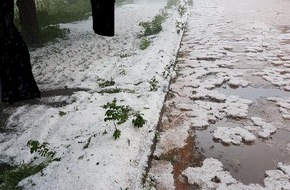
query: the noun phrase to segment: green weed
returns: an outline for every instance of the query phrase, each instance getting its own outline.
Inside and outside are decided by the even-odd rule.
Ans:
[[[144,114],[136,113],[134,115],[135,119],[132,120],[132,122],[134,126],[134,127],[138,127],[139,128],[143,127],[143,126],[146,122],[146,120],[141,116]]]
[[[119,55],[121,57],[119,58],[124,58],[132,56],[131,54],[124,53]]]
[[[164,18],[167,18],[169,14],[168,13],[167,9],[162,9],[161,8],[160,13]]]
[[[142,38],[141,41],[139,48],[142,50],[144,50],[148,48],[150,46],[151,42],[151,41],[146,38]]]
[[[162,31],[162,23],[164,22],[165,18],[164,16],[160,14],[161,15],[156,15],[151,22],[141,22],[140,21],[139,26],[141,26],[145,29],[144,30],[139,36],[140,37],[144,37],[148,36],[155,35]]]
[[[120,138],[121,135],[121,131],[116,128],[113,135],[114,139],[116,139]]]
[[[30,153],[32,154],[36,152],[41,156],[51,158],[53,158],[55,154],[55,151],[50,150],[46,145],[49,143],[45,143],[45,142],[41,144],[37,141],[31,140],[27,142],[27,146],[31,147],[30,148]]]
[[[177,29],[177,34],[181,33],[179,32],[182,31],[185,29],[185,24],[183,22],[179,22],[177,20],[175,25]]]
[[[2,174],[0,174],[0,189],[7,190],[21,190],[21,189],[18,185],[19,182],[24,179],[41,171],[49,164],[46,162],[44,162],[38,165],[24,164],[17,166],[15,166],[11,169],[7,170]]]
[[[166,65],[162,74],[163,74],[163,75],[166,80],[169,76],[170,78],[170,76],[175,65],[175,61],[173,59],[172,61],[171,59],[170,64]]]
[[[116,124],[120,125],[124,123],[128,120],[129,114],[132,109],[128,106],[121,105],[121,106],[116,104],[117,100],[115,99],[110,103],[108,102],[107,104],[102,107],[107,110],[105,114],[106,117],[105,117],[104,121],[108,121],[112,120],[112,121],[116,122]]]
[[[54,157],[56,153],[55,151],[47,147],[48,143],[38,143],[40,142],[33,140],[31,140],[27,142],[27,146],[30,147],[30,152],[31,154],[36,153],[45,158],[47,159],[39,164],[35,165],[31,164],[33,163],[17,165],[10,168],[0,174],[0,189],[7,190],[21,190],[21,189],[18,185],[19,182],[24,179],[35,174],[40,172],[46,167],[53,161],[60,161],[60,158],[54,158]],[[37,159],[37,157],[34,158]]]
[[[63,111],[59,111],[59,116],[63,117],[63,116],[67,114],[67,113]]]
[[[40,28],[40,44],[29,44],[27,45],[38,47],[42,46],[49,41],[53,41],[57,38],[63,38],[69,33],[69,29],[60,29],[59,26],[60,23],[66,23],[83,20],[88,19],[90,15],[91,9],[90,1],[76,0],[66,0],[68,1],[60,0],[47,1],[45,0],[36,0],[35,3],[36,3],[37,13],[38,24]],[[17,7],[15,4],[15,18],[14,22],[16,26],[20,29],[20,25],[19,12]]]
[[[41,28],[40,33],[41,41],[42,43],[46,43],[50,41],[52,41],[58,38],[62,39],[66,37],[70,32],[70,30],[65,28],[63,28],[61,29],[59,25],[52,25],[48,26],[45,26]]]
[[[127,3],[131,3],[134,1],[132,0],[116,0],[115,3],[116,1],[116,6],[117,6]]]
[[[135,114],[129,106],[121,105],[117,105],[117,101],[115,98],[112,102],[108,102],[107,104],[102,106],[106,111],[104,121],[113,121],[114,127],[115,125],[115,130],[113,134],[114,139],[118,139],[121,135],[121,131],[117,128],[117,125],[120,125],[126,122],[129,118],[129,117],[133,115],[134,117],[132,120],[132,122],[134,126],[139,128],[143,126],[146,122],[146,121],[142,116],[143,114],[139,112],[135,112]]]
[[[115,85],[115,80],[114,82],[113,78],[109,79],[111,80],[99,79],[100,82],[98,83],[99,87],[104,88],[106,87]]]
[[[179,0],[168,0],[166,5],[165,8],[166,9],[170,9],[175,6],[181,1]]]
[[[193,4],[193,0],[187,0],[186,3],[187,4],[190,6],[194,5]]]
[[[90,15],[91,9],[90,1],[76,0],[66,0],[68,1],[59,0],[49,1],[37,0],[37,14],[40,27],[47,26],[55,24],[63,23],[67,23],[75,21],[83,20],[87,19]]]
[[[177,9],[180,16],[181,17],[185,14],[186,10],[186,7],[183,5],[179,5]]]
[[[154,78],[153,76],[149,82],[150,86],[150,91],[157,91],[158,90],[158,86],[157,86],[159,82],[157,81],[155,75]]]
[[[126,72],[124,64],[123,66],[122,64],[119,68],[119,74],[122,75],[126,75]]]
[[[153,178],[155,177],[151,176],[148,176],[148,179],[144,173],[144,177],[143,175],[144,179],[143,180],[145,184],[146,190],[150,190],[157,189],[157,180]]]
[[[158,131],[155,132],[155,137],[157,142],[160,142],[161,138],[160,132]]]

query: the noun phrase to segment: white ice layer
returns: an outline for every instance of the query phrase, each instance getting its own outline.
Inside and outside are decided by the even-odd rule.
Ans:
[[[213,136],[215,139],[219,139],[224,143],[228,144],[232,143],[236,145],[240,145],[243,140],[246,142],[251,142],[256,140],[256,136],[247,130],[240,127],[217,127],[217,128],[214,132]]]
[[[213,138],[221,140],[221,142],[228,144],[233,144],[237,145],[241,144],[242,141],[249,142],[255,141],[256,139],[255,135],[262,138],[268,138],[276,131],[276,127],[275,127],[269,123],[265,122],[262,118],[256,117],[252,117],[251,120],[253,123],[253,125],[240,126],[234,127],[223,127],[221,126],[214,130],[213,137]]]
[[[282,115],[282,118],[288,120],[290,120],[290,97],[286,98],[278,98],[275,97],[271,98],[267,98],[268,101],[271,101],[276,103],[276,104],[279,108]]]
[[[212,158],[208,158],[204,160],[202,167],[193,168],[189,167],[182,172],[182,175],[186,176],[190,184],[194,184],[199,186],[203,190],[275,190],[290,189],[290,166],[279,162],[277,170],[272,170],[266,171],[266,177],[264,181],[265,188],[258,184],[253,184],[245,185],[233,178],[229,172],[223,170],[223,164],[219,161]]]
[[[271,124],[266,122],[262,119],[258,117],[252,117],[251,119],[255,126],[258,126],[253,129],[253,130],[257,132],[259,137],[266,138],[267,138],[278,129],[272,125]]]

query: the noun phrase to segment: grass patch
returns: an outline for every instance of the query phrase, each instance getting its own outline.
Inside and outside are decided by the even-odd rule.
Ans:
[[[179,14],[181,18],[186,12],[186,7],[183,5],[179,5],[177,9],[179,13]]]
[[[139,112],[134,112],[132,108],[127,105],[128,106],[122,105],[118,105],[116,100],[115,98],[112,102],[108,102],[108,103],[102,106],[106,111],[104,120],[105,122],[110,121],[112,121],[114,125],[115,129],[115,130],[113,134],[114,139],[116,139],[120,138],[121,134],[121,129],[120,131],[117,127],[117,125],[119,126],[123,124],[128,120],[130,116],[133,116],[132,123],[134,127],[140,128],[144,126],[144,125],[147,121],[143,118],[143,114]]]
[[[55,40],[57,38],[63,38],[69,33],[69,29],[61,29],[59,26],[60,23],[66,23],[88,19],[91,14],[91,8],[90,1],[76,0],[55,0],[51,1],[43,0],[36,0],[37,17],[38,23],[40,30],[40,44],[28,44],[29,46],[33,46],[39,47],[43,46],[47,42]],[[20,25],[19,12],[17,7],[15,4],[15,18],[14,22],[16,26],[20,29]]]
[[[147,122],[143,117],[142,115],[144,114],[139,113],[135,113],[134,116],[135,117],[132,121],[132,122],[134,126],[135,127],[139,128],[143,127],[143,125]]]
[[[83,20],[87,19],[90,15],[91,10],[91,6],[90,1],[76,0],[65,0],[67,1],[61,0],[48,1],[42,0],[37,0],[37,13],[39,25],[40,27],[52,25],[52,24],[67,23],[75,21]]]
[[[151,43],[151,41],[146,38],[142,38],[139,46],[140,49],[143,50],[147,49],[150,45]]]
[[[183,22],[179,22],[177,20],[175,25],[177,30],[177,34],[181,33],[180,32],[180,31],[184,31],[185,29],[186,28],[184,23]]]
[[[117,105],[117,101],[115,98],[111,103],[109,102],[105,105],[102,107],[107,110],[105,114],[107,116],[104,119],[105,122],[111,120],[116,121],[116,124],[120,125],[126,122],[129,116],[129,114],[132,109],[128,106],[121,105]]]
[[[187,0],[186,4],[190,5],[188,6],[193,6],[193,0]]]
[[[115,82],[112,77],[110,80],[100,79],[102,78],[98,79],[99,80],[98,84],[100,88],[105,88],[106,87],[115,85]]]
[[[116,0],[115,2],[116,6],[120,6],[120,5],[128,3],[132,3],[134,1],[132,0]]]
[[[157,81],[155,75],[154,78],[153,76],[149,82],[150,86],[150,91],[157,91],[158,89],[158,82],[159,84],[158,79]]]
[[[42,43],[46,43],[50,41],[52,41],[58,38],[65,38],[70,32],[70,30],[65,28],[60,28],[60,26],[58,25],[49,25],[51,26],[46,26],[41,28],[41,41]]]
[[[41,143],[37,141],[33,140],[31,140],[27,142],[27,146],[30,147],[30,152],[31,154],[35,153],[40,156],[47,159],[39,164],[33,164],[31,163],[27,164],[23,164],[11,167],[9,167],[6,171],[2,172],[0,172],[0,189],[3,190],[19,190],[23,189],[19,187],[18,184],[20,181],[28,177],[40,172],[52,162],[55,161],[59,161],[62,159],[60,158],[54,158],[54,157],[56,153],[55,151],[48,147],[47,148],[48,143]],[[35,156],[34,159],[35,160],[39,158],[38,156]]]
[[[178,4],[180,0],[168,0],[166,5],[165,8],[166,9],[170,9]]]
[[[6,170],[3,174],[0,175],[0,189],[7,190],[19,190],[22,188],[18,187],[18,183],[22,180],[43,170],[48,164],[49,163],[44,162],[38,165],[24,164],[17,166],[16,166],[11,169]]]
[[[67,23],[84,20],[88,19],[91,14],[91,4],[89,0],[84,1],[82,0],[55,0],[51,1],[47,0],[35,0],[37,12],[37,18],[40,29],[40,44],[27,44],[30,46],[35,47],[39,47],[43,46],[47,42],[53,41],[57,38],[65,38],[70,31],[67,29],[60,29],[59,24],[62,23]],[[20,25],[19,12],[17,7],[15,3],[15,18],[14,22],[16,26],[20,29]],[[116,0],[116,6],[123,4],[133,2],[133,0]]]
[[[89,0],[83,1],[85,0],[55,0],[51,1],[45,0],[36,0],[37,16],[40,28],[41,27],[43,27],[51,25],[55,25],[61,23],[69,23],[71,22],[84,20],[88,19],[91,14],[91,4]],[[133,0],[116,0],[116,5],[119,5],[127,3],[133,2]],[[15,23],[20,24],[18,10],[16,6],[15,7]]]
[[[162,24],[165,20],[165,19],[164,15],[158,14],[160,15],[156,15],[151,22],[140,22],[139,25],[140,27],[141,25],[144,29],[140,35],[139,33],[139,37],[144,37],[148,36],[155,35],[162,31]]]

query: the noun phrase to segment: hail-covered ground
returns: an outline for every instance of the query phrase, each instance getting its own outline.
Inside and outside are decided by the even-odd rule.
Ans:
[[[176,7],[165,7],[167,2],[163,0],[142,0],[129,4],[125,4],[116,8],[115,21],[116,37],[109,38],[96,35],[92,29],[92,19],[74,23],[60,25],[70,30],[70,34],[66,39],[31,52],[33,67],[33,72],[43,96],[41,99],[7,106],[1,105],[4,109],[1,114],[7,116],[5,127],[0,135],[0,155],[1,161],[12,165],[27,163],[38,163],[45,158],[35,154],[31,154],[27,142],[31,140],[46,144],[50,151],[55,151],[55,158],[60,158],[60,161],[51,162],[43,171],[20,182],[20,186],[24,189],[131,189],[140,189],[143,176],[155,134],[160,112],[169,83],[170,66],[175,60],[182,34],[182,30],[178,33],[177,22],[184,23],[187,15],[180,15]],[[147,122],[140,128],[133,126],[132,121],[135,115],[130,115],[126,122],[119,125],[113,120],[104,121],[106,110],[103,106],[108,103],[112,103],[115,98],[117,106],[128,106],[132,109],[131,113],[139,113]],[[159,34],[148,37],[152,44],[146,49],[140,50],[141,39],[137,36],[145,30],[140,26],[140,22],[151,22],[155,16],[165,14],[167,18],[162,24],[163,29]],[[117,128],[122,133],[116,141],[113,135]],[[182,3],[183,7],[187,7],[186,3]],[[35,161],[34,156],[40,158]]]
[[[205,129],[212,124],[228,118],[240,120],[232,126],[217,126],[211,133],[210,138],[231,145],[239,146],[248,143],[255,143],[269,139],[279,130],[289,131],[290,103],[288,90],[290,86],[289,28],[279,35],[276,28],[271,28],[262,20],[247,22],[247,18],[239,20],[240,15],[247,15],[249,9],[243,7],[235,14],[231,14],[235,5],[226,0],[194,0],[192,6],[182,0],[178,6],[166,7],[166,0],[140,0],[130,4],[124,4],[116,9],[116,36],[111,38],[99,36],[92,32],[92,19],[60,26],[70,29],[69,37],[31,52],[34,75],[43,95],[41,99],[19,103],[9,106],[1,104],[1,121],[5,126],[0,134],[0,161],[13,165],[28,163],[37,164],[45,159],[36,153],[31,154],[27,142],[31,140],[46,144],[50,151],[55,151],[54,157],[61,160],[51,162],[43,171],[21,181],[18,185],[25,189],[149,189],[182,189],[176,181],[184,179],[189,187],[198,187],[205,189],[290,189],[290,164],[278,160],[275,170],[266,170],[264,184],[244,184],[225,171],[221,162],[216,158],[202,159],[200,167],[187,164],[176,177],[175,164],[187,157],[166,158],[168,152],[185,147],[195,135],[195,129]],[[247,93],[242,97],[229,93],[228,87],[243,88],[264,86],[279,88],[283,96],[268,96],[261,100],[272,112],[268,113],[260,107],[253,111],[256,100],[247,97]],[[140,50],[140,45],[145,43],[144,37],[138,37],[143,30],[139,23],[150,21],[158,14],[167,16],[160,33],[147,37],[151,44],[144,50]],[[130,108],[130,113],[124,123],[108,119],[105,121],[108,102],[113,107]],[[143,183],[154,138],[158,140],[153,162],[145,188]],[[290,154],[290,141],[279,143],[286,155]],[[140,119],[139,115],[147,121],[142,127],[134,127],[133,121]],[[156,130],[164,103],[164,113],[161,119],[161,132]],[[185,22],[188,22],[187,32],[183,32]],[[288,19],[279,21],[285,26]],[[290,5],[283,1],[285,10]],[[180,41],[182,45],[177,57]],[[266,0],[272,3],[280,0]],[[175,69],[172,68],[178,56]],[[120,130],[120,138],[115,137]],[[279,13],[281,7],[275,7]],[[286,42],[282,47],[280,41]],[[284,18],[282,13],[278,19]]]

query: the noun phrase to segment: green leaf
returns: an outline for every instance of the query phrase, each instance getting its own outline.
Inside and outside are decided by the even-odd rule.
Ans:
[[[59,112],[59,116],[61,116],[61,117],[67,114],[66,112],[60,111]]]
[[[105,88],[106,87],[115,85],[115,82],[112,77],[111,80],[109,80],[101,79],[101,82],[99,82],[99,86],[102,88]]]
[[[112,120],[117,122],[118,125],[120,125],[124,123],[128,120],[129,114],[131,110],[132,109],[128,106],[120,105],[122,106],[117,105],[116,103],[116,99],[115,99],[110,103],[108,103],[102,107],[108,110],[106,111],[105,115],[106,117],[104,119],[105,122],[108,121]]]
[[[147,122],[142,116],[142,114],[138,113],[134,115],[135,117],[136,118],[132,120],[132,122],[134,126],[134,127],[138,127],[139,128],[143,127],[143,125]]]
[[[121,134],[121,131],[117,129],[114,131],[113,137],[116,139],[120,138]]]
[[[31,140],[27,142],[27,146],[30,147],[30,153],[33,154],[35,152],[37,152],[40,156],[45,157],[52,159],[55,155],[55,151],[49,149],[46,145],[47,145],[49,144],[45,142],[41,144],[37,141]]]

